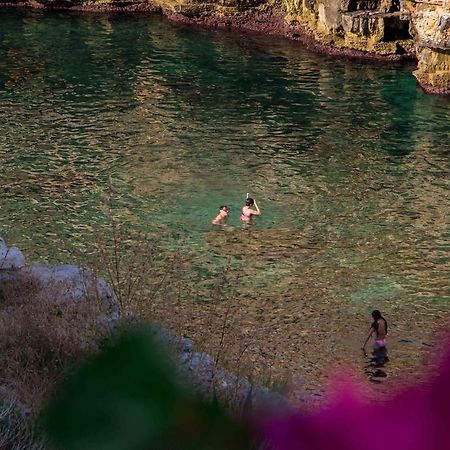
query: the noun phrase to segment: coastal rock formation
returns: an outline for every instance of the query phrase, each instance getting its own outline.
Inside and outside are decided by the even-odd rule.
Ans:
[[[245,29],[286,35],[322,52],[356,57],[395,60],[407,58],[418,58],[418,69],[413,73],[426,92],[444,94],[450,94],[450,0],[130,0],[126,2],[115,0],[26,0],[20,3],[9,0],[0,0],[0,4],[50,8],[67,8],[81,10],[114,11],[141,11],[162,13],[171,19],[183,23],[202,24],[215,27]]]
[[[235,409],[242,409],[249,406],[256,409],[285,407],[286,408],[288,404],[286,398],[280,394],[265,387],[252,386],[247,377],[239,377],[222,368],[216,363],[211,355],[203,352],[196,352],[191,340],[184,338],[177,346],[179,351],[177,359],[183,374],[192,382],[195,389],[210,398],[215,396],[227,403]]]
[[[404,6],[411,20],[411,29],[414,37],[418,62],[418,69],[413,73],[420,84],[426,92],[441,94],[450,94],[450,1],[446,0],[420,1],[412,1],[406,0]]]
[[[289,404],[287,398],[280,393],[263,386],[254,386],[246,376],[238,376],[222,367],[210,354],[196,350],[192,341],[187,338],[179,339],[166,329],[162,328],[150,328],[150,335],[161,347],[167,349],[170,358],[182,379],[187,380],[189,387],[207,399],[215,399],[235,411],[242,411],[248,407],[254,411],[268,409],[287,408]],[[299,400],[306,403],[311,403],[310,398],[305,397]],[[139,325],[138,319],[134,325]]]
[[[364,53],[383,56],[392,59],[399,59],[413,54],[413,45],[412,38],[409,32],[409,19],[403,13],[397,0],[326,0],[304,1],[300,4],[295,0],[288,0],[288,14],[287,18],[290,22],[307,28],[313,34],[316,41],[321,44],[342,50],[349,55],[364,56]]]
[[[11,269],[22,269],[25,265],[25,259],[21,251],[16,247],[8,247],[3,239],[0,236],[0,270]]]
[[[48,299],[54,299],[58,303],[77,302],[87,300],[96,300],[101,306],[100,310],[103,316],[98,318],[110,325],[120,318],[120,307],[116,296],[105,280],[98,279],[92,270],[74,265],[53,265],[45,264],[25,265],[25,260],[21,251],[15,247],[8,247],[4,240],[0,237],[0,287],[3,293],[9,290],[19,291],[26,297],[31,297],[37,301],[44,301]]]
[[[168,16],[174,20],[191,23],[204,23],[208,25],[234,27],[260,31],[280,33],[301,41],[312,48],[327,53],[374,59],[396,60],[416,57],[418,61],[418,68],[414,73],[419,83],[427,93],[450,94],[450,0],[425,0],[421,1],[409,0],[285,0],[281,2],[274,0],[223,0],[206,2],[199,0],[153,0],[155,4]]]

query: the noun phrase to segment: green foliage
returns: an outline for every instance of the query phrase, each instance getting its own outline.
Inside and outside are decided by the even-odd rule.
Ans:
[[[81,449],[85,450],[164,449],[170,450],[251,449],[249,431],[226,414],[217,403],[208,403],[194,397],[175,376],[175,371],[162,350],[160,343],[150,331],[135,330],[124,334],[115,345],[107,349],[83,367],[65,382],[53,403],[45,414],[44,423],[50,440],[55,447],[67,450]]]

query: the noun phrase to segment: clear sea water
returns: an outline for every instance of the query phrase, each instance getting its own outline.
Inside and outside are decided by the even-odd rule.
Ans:
[[[1,10],[0,21],[0,233],[23,250],[29,261],[69,261],[73,248],[89,248],[93,227],[107,221],[105,210],[109,177],[113,182],[116,215],[133,228],[162,234],[172,243],[181,235],[184,249],[194,254],[208,270],[198,271],[199,283],[228,264],[246,277],[246,295],[281,305],[309,288],[322,308],[342,309],[361,316],[378,306],[395,315],[395,309],[441,315],[449,310],[449,168],[450,98],[424,95],[412,75],[413,65],[360,62],[311,54],[295,42],[261,35],[183,27],[156,16],[128,16]],[[247,192],[256,198],[263,212],[256,225],[242,230],[238,213]],[[230,227],[216,229],[209,224],[220,204],[231,205]],[[411,315],[397,322],[405,334]],[[297,311],[298,305],[283,310]]]

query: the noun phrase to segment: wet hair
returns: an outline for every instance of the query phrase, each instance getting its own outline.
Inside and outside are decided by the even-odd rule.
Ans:
[[[229,207],[225,205],[223,205],[219,207],[219,211],[224,210],[228,211],[227,212],[229,211]]]
[[[250,197],[248,197],[245,202],[245,205],[248,206],[253,206],[254,204],[254,199]]]
[[[378,310],[373,310],[371,314],[374,320],[378,320],[382,317],[380,311]]]
[[[373,329],[377,331],[378,329],[378,320],[381,319],[385,322],[385,332],[387,335],[388,327],[387,322],[385,318],[383,317],[382,316],[379,310],[373,310],[371,314],[374,320],[374,321],[371,326],[372,326]]]

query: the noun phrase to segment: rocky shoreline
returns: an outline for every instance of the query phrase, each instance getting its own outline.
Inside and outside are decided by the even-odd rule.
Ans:
[[[238,15],[220,15],[213,12],[207,15],[198,10],[179,9],[180,11],[165,8],[155,3],[146,1],[136,2],[95,3],[75,4],[69,1],[57,0],[46,4],[32,0],[23,2],[6,2],[0,1],[0,8],[24,8],[51,11],[69,11],[99,13],[118,13],[125,14],[136,13],[161,14],[171,21],[185,25],[207,27],[212,29],[247,31],[285,37],[299,42],[309,50],[331,56],[342,56],[352,58],[382,61],[415,60],[415,53],[397,54],[391,54],[385,55],[343,47],[337,47],[317,41],[312,32],[299,24],[290,25],[286,22],[284,13],[271,10],[255,10],[245,11]]]
[[[21,309],[32,311],[31,307],[36,306],[58,320],[65,315],[63,308],[68,307],[76,310],[80,306],[80,314],[75,315],[67,324],[61,323],[62,329],[65,325],[77,329],[85,325],[98,330],[103,339],[109,339],[130,325],[138,329],[146,327],[145,323],[128,311],[124,315],[117,296],[112,288],[104,279],[98,278],[92,269],[75,265],[26,264],[24,254],[16,247],[7,245],[4,239],[0,237],[0,298],[2,302],[0,310],[0,320],[8,315],[17,306],[19,296],[22,301]],[[244,403],[251,403],[255,408],[287,406],[288,402],[284,396],[265,387],[252,385],[247,377],[236,375],[222,368],[212,356],[205,352],[197,351],[192,340],[185,338],[178,338],[156,324],[151,330],[160,346],[169,350],[169,355],[180,373],[196,391],[211,399],[216,395],[237,409],[241,408]],[[83,305],[96,304],[96,308],[88,316],[83,309]],[[49,335],[53,332],[49,322]],[[0,382],[0,403],[2,397]],[[309,401],[305,396],[301,401]],[[57,341],[62,338],[58,334]]]
[[[0,0],[0,8],[21,8],[51,11],[68,11],[92,13],[108,13],[131,14],[136,13],[159,14],[176,23],[186,25],[234,31],[262,33],[268,35],[281,36],[299,42],[309,50],[318,53],[330,56],[379,61],[393,61],[416,60],[415,53],[395,54],[385,55],[343,47],[334,47],[330,44],[319,42],[311,31],[298,24],[290,25],[286,22],[284,13],[274,11],[270,9],[262,10],[247,10],[238,15],[220,15],[213,12],[206,15],[199,11],[180,8],[178,12],[150,1],[134,2],[91,3],[75,4],[69,1],[57,0],[48,4],[40,3],[34,0],[22,2],[5,2]]]
[[[39,1],[33,0],[14,2],[0,0],[0,8],[28,8],[49,11],[59,11],[63,10],[79,12],[125,14],[129,13],[159,14],[174,22],[191,26],[199,26],[217,29],[255,32],[286,37],[299,42],[309,50],[334,57],[344,57],[385,62],[413,60],[418,61],[418,68],[413,73],[420,87],[428,94],[450,95],[450,57],[449,46],[450,12],[443,6],[442,11],[425,2],[416,7],[405,1],[399,5],[393,0],[378,0],[369,8],[364,1],[357,0],[355,5],[346,4],[343,0],[312,0],[300,6],[297,2],[289,0],[282,4],[261,0],[246,1],[238,0],[223,0],[207,3],[185,0],[175,2],[171,0],[89,2],[85,3],[69,0]],[[425,8],[435,8],[429,11]],[[428,23],[424,18],[429,17]]]

